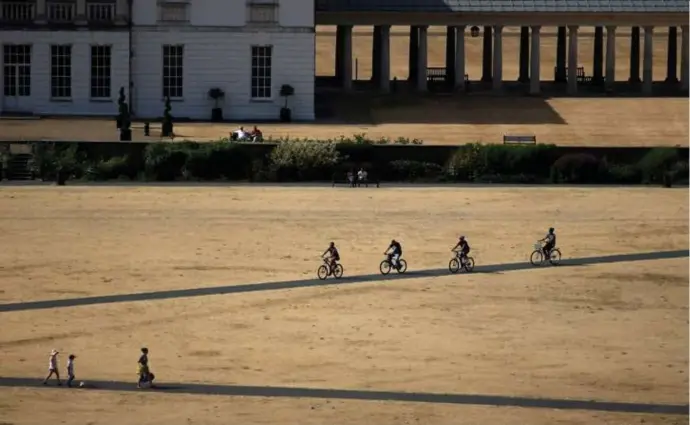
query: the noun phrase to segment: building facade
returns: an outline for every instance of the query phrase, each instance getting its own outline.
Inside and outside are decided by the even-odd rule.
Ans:
[[[45,115],[116,115],[119,92],[123,87],[135,117],[155,118],[163,115],[165,99],[170,97],[173,116],[194,119],[209,119],[215,103],[209,96],[210,89],[221,89],[225,94],[219,105],[223,110],[225,119],[277,119],[285,100],[279,96],[281,85],[290,84],[296,93],[289,100],[294,120],[310,120],[314,118],[314,0],[207,0],[200,2],[185,0],[1,0],[0,5],[0,41],[2,52],[0,112]]]

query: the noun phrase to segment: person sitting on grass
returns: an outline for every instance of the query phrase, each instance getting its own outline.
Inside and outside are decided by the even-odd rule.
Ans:
[[[139,378],[137,388],[142,388],[142,384],[148,383],[150,388],[154,388],[153,381],[155,378],[154,374],[150,370],[148,364],[148,348],[144,347],[140,349],[142,354],[139,358],[138,363],[138,374]]]

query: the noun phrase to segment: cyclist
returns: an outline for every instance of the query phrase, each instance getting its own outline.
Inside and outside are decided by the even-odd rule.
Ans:
[[[547,235],[542,239],[538,241],[545,243],[542,249],[545,258],[550,258],[550,252],[555,248],[556,244],[556,237],[555,230],[552,226],[549,230]]]
[[[393,239],[384,254],[388,256],[388,260],[391,264],[396,270],[400,270],[400,265],[398,261],[402,255],[402,248],[400,243]]]
[[[330,269],[329,272],[330,274],[334,270],[337,263],[340,259],[338,250],[335,245],[334,242],[330,242],[329,246],[326,251],[322,254],[322,258],[328,254],[329,258],[328,264]]]
[[[459,240],[455,246],[451,251],[455,252],[459,257],[462,264],[467,257],[471,249],[465,237],[460,235]]]

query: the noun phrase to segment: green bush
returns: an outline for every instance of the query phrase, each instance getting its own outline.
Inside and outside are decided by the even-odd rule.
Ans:
[[[189,156],[189,152],[194,149],[190,143],[174,143],[170,144],[162,143],[153,143],[148,145],[145,150],[144,155],[145,172],[148,178],[158,181],[174,181],[183,177],[183,170]]]
[[[460,147],[446,164],[447,174],[450,180],[461,181],[478,181],[482,180],[501,181],[511,181],[510,176],[520,176],[519,181],[532,182],[548,178],[550,174],[550,166],[555,158],[557,147],[553,145],[532,145],[528,146],[500,145],[486,145],[475,143]]]
[[[184,166],[183,175],[188,178],[192,178],[202,180],[216,180],[220,179],[233,180],[249,179],[251,176],[252,160],[240,144],[216,142],[212,143],[202,144],[196,149],[188,151],[188,155]]]
[[[389,163],[389,171],[386,175],[388,180],[399,181],[410,181],[410,182],[422,180],[431,181],[437,181],[443,173],[443,167],[437,164],[425,162],[405,160],[396,160]]]
[[[606,168],[605,163],[595,156],[587,153],[578,153],[574,154],[567,154],[560,157],[553,165],[551,169],[551,180],[555,183],[601,183],[605,181],[605,174]]]
[[[449,180],[458,181],[474,181],[480,175],[484,173],[484,167],[482,153],[483,148],[481,144],[468,144],[459,148],[451,158],[446,165],[447,175]]]
[[[340,158],[339,153],[336,149],[336,143],[332,141],[316,141],[306,140],[291,141],[279,143],[270,153],[270,165],[272,176],[279,181],[329,180],[331,177]]]
[[[116,156],[105,160],[100,161],[96,161],[87,167],[84,173],[84,177],[90,180],[94,180],[98,181],[120,179],[124,178],[131,179],[135,179],[138,174],[138,170],[130,161],[129,156]]]
[[[690,164],[686,161],[678,161],[672,166],[670,171],[672,179],[674,183],[680,183],[687,184],[690,179]]]
[[[639,167],[635,164],[608,164],[608,175],[610,183],[623,184],[639,184],[642,180],[642,173]]]
[[[82,178],[84,170],[84,165],[86,161],[85,155],[79,151],[79,147],[78,143],[60,142],[58,143],[45,143],[35,144],[33,150],[34,157],[31,167],[32,173],[44,180],[54,180],[58,173],[68,178]]]
[[[642,174],[642,182],[646,184],[653,183],[661,183],[664,179],[664,175],[670,171],[680,159],[676,148],[657,147],[652,149],[639,161],[638,166]]]
[[[344,175],[346,171],[365,167],[372,179],[374,175],[382,180],[411,181],[457,181],[519,183],[543,183],[549,180],[558,183],[605,183],[633,184],[648,183],[669,185],[688,182],[687,149],[677,148],[589,149],[585,150],[547,145],[516,146],[471,144],[449,149],[445,147],[414,148],[415,140],[370,139],[361,134],[350,138],[331,139],[327,141],[278,139],[275,143],[267,144],[220,141],[209,143],[184,142],[180,143],[125,144],[117,143],[35,143],[31,171],[44,179],[54,179],[60,169],[60,176],[98,180],[145,178],[162,181],[190,179],[199,180],[300,181],[330,180]],[[611,160],[600,158],[605,153]]]

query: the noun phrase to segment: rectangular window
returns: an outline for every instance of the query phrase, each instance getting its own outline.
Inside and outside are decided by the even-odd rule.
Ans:
[[[73,21],[75,13],[76,4],[71,2],[59,2],[47,1],[47,15],[48,21],[53,22],[69,22]]]
[[[272,46],[251,46],[251,99],[272,99],[272,83],[271,79],[272,71]]]
[[[89,0],[86,4],[87,17],[88,21],[93,22],[112,22],[115,17],[116,5],[114,1],[107,0],[99,1],[93,1]]]
[[[249,23],[266,24],[271,24],[278,22],[277,4],[251,4],[249,7]]]
[[[111,96],[111,54],[112,48],[108,45],[91,45],[91,69],[90,92],[90,97],[95,99],[104,98],[109,99]]]
[[[27,97],[31,95],[31,61],[32,45],[13,45],[7,44],[3,46],[3,90],[4,96],[13,97]]]
[[[189,21],[188,12],[188,3],[164,3],[159,5],[159,21],[163,22],[174,23],[187,22]]]
[[[19,1],[2,1],[0,5],[0,9],[3,20],[14,22],[32,22],[35,18],[35,2]]]
[[[72,45],[51,45],[51,98],[71,98],[71,61]]]
[[[163,45],[163,97],[178,98],[178,99],[183,97],[183,62],[184,46],[180,45]]]

